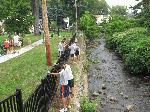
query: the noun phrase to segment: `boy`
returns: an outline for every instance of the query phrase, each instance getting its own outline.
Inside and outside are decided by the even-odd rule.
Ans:
[[[49,73],[52,75],[60,75],[60,95],[62,99],[62,101],[64,108],[59,111],[61,112],[67,112],[68,108],[67,110],[69,99],[69,92],[68,79],[67,75],[65,73],[65,69],[60,69],[62,70],[58,73]],[[63,65],[63,63],[60,64]]]

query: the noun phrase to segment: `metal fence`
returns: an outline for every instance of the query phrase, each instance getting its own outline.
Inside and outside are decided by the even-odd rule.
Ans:
[[[33,92],[25,102],[23,102],[22,97],[22,93],[20,89],[17,89],[15,93],[7,98],[0,102],[0,112],[48,112],[50,103],[52,102],[53,96],[54,96],[57,89],[57,77],[55,76],[48,75],[43,79],[41,80],[41,84],[37,86],[36,90]]]
[[[22,108],[23,110],[22,105],[23,107],[22,102],[22,94],[20,89],[17,89],[15,93],[4,100],[0,102],[0,112],[22,112]]]

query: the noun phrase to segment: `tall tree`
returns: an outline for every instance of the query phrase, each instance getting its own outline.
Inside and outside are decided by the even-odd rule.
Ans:
[[[39,0],[33,0],[31,1],[32,9],[32,15],[33,15],[35,20],[34,21],[34,33],[35,35],[39,35]]]
[[[47,11],[46,4],[46,0],[42,0],[42,13],[43,21],[44,33],[45,41],[46,51],[46,55],[47,65],[50,66],[52,65],[52,61],[51,54],[50,46],[49,33],[48,20]]]
[[[108,14],[109,5],[107,4],[105,0],[77,0],[78,14],[79,19],[82,15],[83,13],[84,15],[85,11],[89,11],[91,13],[95,15],[102,14]],[[70,18],[75,20],[75,12],[76,14],[75,7],[75,0],[61,0],[61,1],[64,5],[64,12],[67,16],[68,14]]]
[[[142,10],[138,13],[136,13],[137,19],[138,19],[141,26],[146,26],[150,31],[150,0],[143,0],[141,1],[136,5],[133,7],[132,7],[134,11],[135,9],[135,12],[137,12],[137,8],[138,9]],[[138,1],[140,0],[135,0]]]
[[[122,15],[123,16],[127,14],[127,7],[126,6],[122,6],[116,5],[118,6],[113,6],[111,9],[111,13],[110,11],[111,15]]]

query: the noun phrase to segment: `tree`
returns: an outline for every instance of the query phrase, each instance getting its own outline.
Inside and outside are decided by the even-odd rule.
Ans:
[[[111,15],[122,15],[123,16],[127,14],[127,7],[126,6],[122,6],[116,5],[118,6],[113,6],[111,9],[111,13],[110,11]]]
[[[48,20],[46,6],[46,0],[42,0],[42,14],[43,20],[44,34],[45,40],[46,54],[47,65],[50,66],[52,65],[51,51],[50,46],[49,33]]]
[[[95,38],[99,36],[99,32],[100,32],[99,28],[96,24],[96,20],[95,16],[88,12],[84,12],[86,13],[84,14],[83,15],[80,19],[80,29],[84,31],[84,32],[87,37],[87,38],[91,39]]]
[[[83,11],[88,11],[94,15],[98,15],[101,14],[99,15],[104,14],[108,14],[108,9],[110,8],[108,4],[107,4],[105,0],[84,0],[81,5],[83,6],[81,6],[83,14],[85,12]]]
[[[32,10],[32,15],[33,15],[35,20],[34,21],[34,33],[35,35],[39,35],[39,0],[31,0]]]
[[[6,31],[15,31],[19,33],[24,33],[29,31],[29,27],[32,25],[33,21],[33,16],[31,14],[31,9],[29,0],[9,0],[11,1],[5,0],[1,0],[0,3],[0,20],[4,20],[5,28]]]
[[[150,31],[150,1],[148,0],[143,0],[141,1],[136,5],[133,7],[132,8],[134,11],[135,9],[135,13],[137,10],[138,9],[142,10],[140,11],[142,12],[137,13],[136,12],[136,17],[139,21],[139,24],[142,26],[147,27]],[[136,0],[138,1],[140,0]]]
[[[78,17],[79,19],[82,15],[83,13],[84,15],[85,11],[87,11],[93,14],[94,15],[104,14],[108,14],[108,11],[109,7],[105,0],[77,0],[77,7],[78,13]],[[75,7],[75,0],[62,0],[62,4],[65,4],[63,8],[64,12],[64,14],[68,16],[73,23],[75,20],[75,12],[76,14]]]

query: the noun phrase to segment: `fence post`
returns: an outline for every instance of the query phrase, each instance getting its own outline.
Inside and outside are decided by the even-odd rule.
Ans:
[[[16,89],[17,96],[16,97],[17,106],[18,112],[23,112],[24,108],[23,110],[23,105],[22,94],[21,89]]]
[[[46,95],[45,90],[45,80],[43,79],[42,78],[41,82],[43,90],[44,103],[45,106],[44,111],[47,112],[48,112],[48,108],[47,105],[48,107],[46,100],[46,98],[45,93]]]

